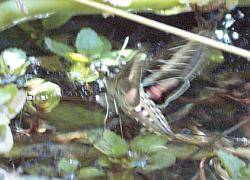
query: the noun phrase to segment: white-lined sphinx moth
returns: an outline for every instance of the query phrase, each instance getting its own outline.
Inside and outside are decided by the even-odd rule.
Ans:
[[[160,69],[152,71],[150,75],[144,78],[142,82],[143,86],[147,86],[152,85],[155,83],[164,83],[164,80],[169,79],[174,79],[179,82],[180,86],[166,99],[164,104],[157,106],[163,108],[167,107],[169,103],[181,96],[189,87],[192,80],[201,72],[205,65],[209,63],[208,59],[209,53],[210,48],[197,42],[190,41],[185,44],[174,49],[177,51],[175,52],[170,59],[164,59],[158,60],[160,63]],[[212,31],[209,30],[205,31],[201,31],[200,34],[205,36],[212,37]]]
[[[139,52],[131,61],[127,63],[125,67],[119,72],[115,78],[107,78],[107,93],[113,97],[116,101],[118,105],[122,110],[126,114],[148,128],[148,129],[152,131],[170,135],[174,135],[168,123],[160,110],[156,106],[154,102],[148,98],[148,95],[144,91],[144,90],[141,86],[141,82],[142,70],[145,60],[145,54]]]
[[[143,73],[146,67],[146,59],[145,54],[141,53],[137,53],[132,60],[128,62],[114,78],[107,78],[107,93],[114,98],[121,110],[126,114],[148,128],[150,130],[164,134],[173,135],[173,133],[169,125],[158,106],[151,100],[145,92],[142,86],[155,83],[155,82],[170,78],[175,78],[183,84],[174,90],[175,91],[169,96],[161,107],[166,107],[169,103],[182,95],[189,87],[189,82],[198,75],[207,61],[208,53],[208,47],[196,42],[190,41],[178,48],[169,60],[165,60],[159,70],[155,71],[141,82]],[[212,31],[204,31],[199,34],[211,37]]]

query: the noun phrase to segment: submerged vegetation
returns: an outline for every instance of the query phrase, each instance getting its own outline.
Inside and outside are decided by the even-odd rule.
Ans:
[[[6,0],[0,3],[0,9],[8,7],[10,16],[0,16],[0,29],[6,29],[0,33],[1,50],[0,59],[0,177],[12,177],[16,179],[48,179],[53,177],[67,179],[243,179],[250,179],[249,118],[249,60],[207,46],[194,41],[184,40],[170,34],[164,33],[117,17],[111,17],[100,10],[83,5],[77,1],[42,1],[39,5],[33,0]],[[134,0],[122,1],[105,0],[100,2],[126,10],[144,12],[144,16],[160,20],[203,35],[209,31],[209,37],[228,44],[232,44],[245,49],[249,49],[249,2],[240,1],[246,8],[242,10],[236,9],[236,0],[183,1],[140,1]],[[211,18],[215,17],[220,17],[211,29]],[[188,23],[185,15],[192,18]],[[193,10],[195,14],[191,13],[181,14]],[[1,15],[8,11],[0,11]],[[180,14],[173,16],[166,16],[171,14]],[[223,13],[219,14],[222,7]]]

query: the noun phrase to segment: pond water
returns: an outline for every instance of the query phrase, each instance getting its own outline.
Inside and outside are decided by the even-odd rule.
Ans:
[[[185,93],[170,103],[167,107],[162,109],[162,113],[168,120],[173,131],[185,135],[197,134],[195,140],[199,143],[176,140],[147,131],[142,125],[126,115],[118,108],[118,116],[112,98],[107,98],[109,109],[106,113],[105,92],[105,78],[108,70],[115,77],[124,66],[122,65],[134,51],[140,48],[154,59],[165,56],[166,49],[183,41],[176,37],[117,17],[87,16],[79,16],[73,18],[60,28],[46,31],[42,28],[41,20],[23,24],[4,31],[0,33],[1,51],[11,47],[22,49],[26,53],[29,63],[25,72],[19,76],[8,75],[1,79],[1,88],[11,82],[28,93],[27,100],[22,111],[11,121],[10,126],[14,140],[14,148],[5,156],[1,156],[0,167],[8,171],[21,175],[32,175],[31,179],[40,176],[55,177],[67,179],[85,178],[106,179],[200,179],[203,171],[208,179],[220,179],[220,171],[216,163],[218,159],[214,158],[222,146],[248,148],[250,135],[249,127],[250,123],[245,123],[249,118],[249,94],[250,86],[249,61],[244,58],[214,50],[210,51],[211,55],[207,61],[206,66],[192,80],[190,86]],[[88,58],[75,56],[69,53],[67,58],[58,55],[66,48],[53,49],[53,40],[76,47],[72,47],[72,54],[77,48],[77,38],[82,28],[87,28],[81,33],[92,33],[97,40],[104,36],[112,45],[113,50],[120,50],[125,40],[129,35],[129,40],[126,48],[128,56],[123,58],[121,65],[114,60],[118,56],[106,55],[89,52],[89,58],[98,59],[99,57],[112,59],[112,65],[106,65],[101,68],[100,61],[94,65],[94,71],[89,65]],[[248,7],[244,9],[236,9],[226,14],[218,26],[215,34],[219,40],[246,49],[250,49],[250,11]],[[180,15],[172,16],[164,16],[149,14],[142,14],[152,19],[190,31],[196,27],[197,23],[192,12]],[[180,84],[168,91],[164,90],[156,97],[156,91],[152,87],[161,87],[155,84],[150,87],[144,87],[145,92],[153,92],[150,97],[158,105],[164,102],[164,98],[170,96]],[[35,82],[31,85],[24,84],[28,81],[37,78],[45,79],[40,82]],[[249,156],[240,156],[248,166],[249,162]],[[146,72],[141,79],[145,79],[151,72]],[[169,58],[175,52],[171,52],[164,58]],[[104,39],[105,48],[110,45]],[[97,68],[104,70],[96,73]],[[159,70],[158,66],[154,66],[154,70]],[[125,83],[123,89],[130,85]],[[198,142],[209,142],[204,145]]]

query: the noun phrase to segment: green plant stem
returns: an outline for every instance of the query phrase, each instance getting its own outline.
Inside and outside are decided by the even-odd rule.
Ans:
[[[67,13],[68,12],[78,14],[76,13],[83,14],[87,14],[98,13],[98,11],[91,8],[87,8],[75,2],[73,2],[69,0],[39,0],[41,1],[33,0],[23,0],[24,4],[28,11],[28,15],[20,10],[14,0],[8,0],[10,1],[5,1],[0,3],[0,30],[2,30],[19,23],[30,20],[30,19],[37,18],[34,16],[50,14],[52,13],[63,12]]]
[[[173,7],[181,5],[179,2],[179,0],[133,0],[132,4],[126,9],[131,9],[135,11],[142,11],[152,9],[150,10],[155,10],[166,9],[173,8]]]
[[[28,11],[28,14],[24,13],[17,5],[15,0],[8,0],[0,2],[0,31],[17,24],[26,21],[33,19],[38,18],[38,15],[43,15],[55,13],[66,13],[74,15],[80,15],[101,14],[102,11],[88,7],[88,6],[78,3],[72,0],[22,0],[25,6]],[[133,0],[132,4],[128,7],[120,9],[135,11],[139,12],[144,11],[164,10],[169,9],[176,7],[183,7],[184,5],[179,3],[179,0]],[[239,0],[239,6],[250,7],[250,0]],[[94,0],[98,2],[104,2],[101,0]],[[181,11],[174,13],[183,13]]]
[[[28,14],[22,12],[20,8],[19,9],[15,1],[16,0],[8,0],[0,3],[0,30],[3,30],[16,24],[33,19],[37,18],[37,16],[55,13],[68,13],[74,15],[81,14],[86,15],[95,14],[99,14],[103,13],[100,10],[94,9],[84,5],[71,0],[22,0],[25,7],[26,7]],[[161,9],[167,9],[179,5],[178,0],[152,0],[154,1],[148,0],[134,0],[131,6],[122,9],[137,11],[143,11],[152,9],[156,10]],[[102,0],[95,0],[98,2],[102,2]]]

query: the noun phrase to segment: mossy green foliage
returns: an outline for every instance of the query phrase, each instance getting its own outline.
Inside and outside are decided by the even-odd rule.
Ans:
[[[59,56],[63,56],[62,57],[67,53],[74,52],[74,48],[68,45],[55,40],[53,40],[48,37],[46,37],[44,41],[45,43],[45,44],[49,50]]]
[[[100,37],[95,31],[90,28],[85,28],[81,29],[76,38],[75,45],[76,49],[77,47],[77,52],[89,56],[96,54],[100,54],[100,53],[104,52],[105,48],[106,44],[110,42],[109,41],[105,39]],[[109,50],[111,49],[106,49]],[[109,47],[111,47],[110,45]]]
[[[101,110],[97,108],[93,105],[94,106],[85,105],[79,102],[80,103],[74,102],[61,102],[60,104],[49,113],[44,114],[45,117],[48,121],[50,123],[56,127],[57,131],[62,131],[62,132],[75,130],[88,127],[89,126],[95,127],[96,126],[102,126],[105,115],[105,113]]]
[[[226,170],[230,177],[234,178],[235,179],[243,179],[241,180],[249,179],[250,177],[250,169],[243,160],[242,160],[236,156],[232,154],[222,150],[218,150],[217,153],[217,155],[222,165]]]
[[[111,131],[107,130],[95,130],[90,132],[89,131],[88,136],[90,141],[94,146],[97,149],[106,155],[112,157],[116,157],[125,156],[128,151],[128,146],[125,140]]]
[[[9,84],[5,86],[0,88],[0,105],[4,104],[5,103],[10,102],[11,100],[16,94],[18,90],[15,84]]]
[[[57,166],[58,170],[62,177],[65,177],[67,174],[74,173],[78,167],[79,163],[77,160],[68,158],[62,158],[58,161]]]
[[[150,153],[155,152],[161,149],[163,149],[166,147],[164,146],[166,143],[166,138],[159,136],[155,134],[149,134],[145,135],[141,135],[134,138],[130,143],[130,147],[132,151],[135,151],[139,153]]]
[[[98,177],[102,177],[106,175],[105,174],[103,170],[100,170],[95,167],[84,167],[82,168],[81,168],[78,174],[78,178],[82,178],[86,179]]]
[[[23,75],[26,71],[26,69],[29,64],[28,60],[27,62],[27,57],[25,52],[23,50],[15,48],[10,48],[5,50],[1,53],[0,60],[0,75],[5,76],[12,75],[19,76]]]

